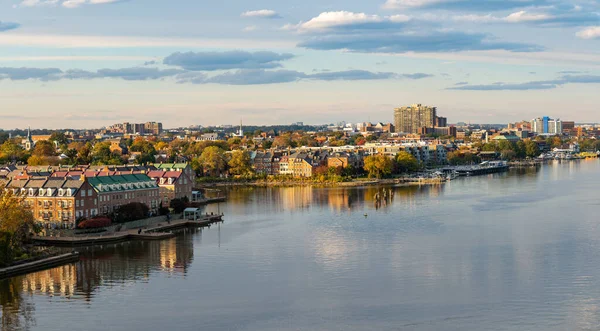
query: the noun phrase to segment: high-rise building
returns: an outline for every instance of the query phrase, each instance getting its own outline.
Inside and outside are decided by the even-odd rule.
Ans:
[[[534,133],[539,134],[562,134],[563,128],[562,121],[559,119],[552,119],[547,116],[543,116],[545,117],[533,119],[531,122],[531,128]]]
[[[418,133],[420,128],[433,128],[436,126],[437,108],[426,106],[419,104],[414,104],[409,107],[396,108],[394,111],[395,119],[395,126],[396,132],[407,133]]]
[[[447,118],[445,117],[436,117],[435,126],[436,127],[447,127]]]

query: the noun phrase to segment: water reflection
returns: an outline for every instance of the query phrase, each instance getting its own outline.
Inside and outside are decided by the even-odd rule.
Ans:
[[[201,236],[201,230],[193,229],[188,229],[181,232],[178,237],[161,241],[137,241],[94,247],[78,248],[81,254],[80,262],[0,281],[0,305],[2,309],[2,330],[27,330],[36,325],[34,313],[35,308],[31,298],[35,296],[59,297],[69,300],[80,300],[92,303],[95,293],[103,288],[125,284],[132,282],[148,282],[153,273],[158,273],[185,278],[187,271],[193,260],[193,236]]]

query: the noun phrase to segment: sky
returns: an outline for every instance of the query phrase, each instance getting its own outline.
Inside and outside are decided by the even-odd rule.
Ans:
[[[394,107],[419,103],[438,107],[438,115],[448,117],[449,122],[506,123],[546,116],[581,122],[600,122],[600,0],[237,0],[213,1],[177,0],[0,0],[0,128],[97,128],[120,122],[160,121],[167,127],[245,123],[255,125],[303,123],[312,124],[347,122],[392,122]]]

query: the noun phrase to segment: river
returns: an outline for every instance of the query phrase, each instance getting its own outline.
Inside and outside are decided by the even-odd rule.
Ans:
[[[539,169],[513,170],[509,173],[460,179],[438,186],[393,188],[393,199],[377,207],[372,198],[379,188],[231,188],[228,202],[207,207],[225,213],[225,223],[201,230],[187,230],[175,238],[159,242],[134,242],[83,249],[81,262],[0,282],[0,304],[3,330],[253,330],[600,330],[600,225],[599,215],[600,161],[586,161],[550,164]]]

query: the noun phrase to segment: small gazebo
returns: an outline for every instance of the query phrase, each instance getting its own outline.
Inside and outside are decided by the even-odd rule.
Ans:
[[[183,213],[183,219],[188,220],[198,220],[200,217],[201,219],[201,212],[199,208],[186,208]]]

